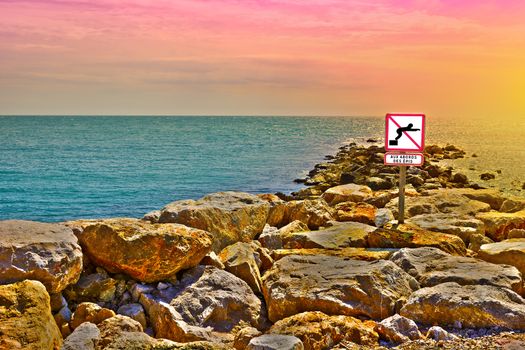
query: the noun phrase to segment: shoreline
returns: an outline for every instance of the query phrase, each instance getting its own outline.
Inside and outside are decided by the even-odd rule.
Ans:
[[[100,333],[96,341],[119,347],[123,342],[174,349],[244,349],[252,339],[277,342],[279,335],[308,349],[332,348],[341,349],[357,346],[378,350],[382,346],[411,349],[441,346],[457,349],[497,341],[514,341],[525,346],[525,306],[523,278],[525,271],[525,199],[484,188],[453,168],[439,165],[442,159],[459,159],[466,153],[455,146],[426,146],[427,161],[421,168],[409,167],[407,181],[406,224],[398,226],[395,219],[397,208],[397,167],[383,165],[382,147],[370,141],[363,146],[351,143],[340,147],[338,153],[315,165],[303,181],[307,186],[291,194],[251,194],[240,192],[216,192],[195,200],[177,200],[141,218],[83,219],[51,224],[17,220],[0,221],[0,262],[7,267],[0,271],[0,295],[43,296],[39,317],[44,328],[33,331],[22,327],[23,333],[42,332],[34,339],[74,349],[79,339],[85,341],[87,327]],[[0,317],[0,327],[18,317],[36,317],[16,302],[9,307],[23,309],[15,316]],[[18,329],[6,329],[6,339],[19,342]],[[339,336],[326,339],[326,329]],[[128,341],[130,326],[135,335]]]

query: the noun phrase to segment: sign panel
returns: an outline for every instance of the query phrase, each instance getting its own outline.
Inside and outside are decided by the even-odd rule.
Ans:
[[[386,114],[386,130],[385,147],[386,151],[409,151],[422,152],[424,149],[425,121],[425,114]]]
[[[384,165],[407,166],[419,166],[423,165],[424,161],[424,155],[421,153],[401,153],[389,152],[384,155]]]

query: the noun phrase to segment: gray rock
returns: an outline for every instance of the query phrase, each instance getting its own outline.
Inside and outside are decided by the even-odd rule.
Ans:
[[[67,337],[63,343],[62,350],[96,350],[95,346],[101,338],[100,331],[96,325],[89,322],[83,323],[74,330],[72,334]]]
[[[135,303],[123,305],[118,309],[117,313],[131,318],[132,319],[140,323],[143,329],[147,329],[147,321],[144,308],[143,308],[141,304]]]
[[[304,350],[303,344],[300,339],[293,336],[286,335],[270,334],[265,334],[251,339],[246,349],[249,350]]]
[[[390,261],[380,260],[372,262],[353,260],[330,256],[305,256],[291,255],[283,258],[276,262],[273,266],[263,277],[263,290],[270,320],[275,322],[286,317],[306,311],[319,311],[329,314],[369,317],[375,319],[382,319],[393,314],[397,300],[411,294],[413,290],[419,287],[418,282]]]
[[[427,333],[427,337],[436,341],[452,341],[457,340],[460,338],[455,335],[448,332],[442,328],[438,326],[434,326],[430,328],[429,329]]]
[[[389,342],[394,343],[402,343],[406,342],[410,340],[414,340],[421,339],[422,335],[419,330],[415,322],[405,317],[396,314],[385,319],[378,323],[376,329],[381,338]]]
[[[58,293],[79,279],[82,268],[82,251],[72,230],[62,224],[52,224],[18,220],[0,221],[0,284],[7,284],[28,279],[41,281],[50,293]]]
[[[468,257],[454,256],[446,253],[439,249],[430,247],[424,247],[414,249],[404,248],[393,254],[390,259],[410,275],[417,279],[422,287],[428,287],[447,282],[455,282],[461,285],[489,285],[511,289],[521,294],[523,285],[521,274],[515,267],[508,265],[499,265]]]
[[[390,209],[383,208],[381,208],[376,211],[375,220],[375,226],[378,227],[382,227],[388,223],[395,219],[393,214]]]
[[[142,219],[146,221],[148,221],[152,223],[158,223],[160,217],[161,211],[159,210],[155,210],[145,214]]]
[[[509,328],[515,330],[525,330],[525,300],[516,293],[508,289],[487,285],[468,285],[462,286],[453,282],[448,282],[431,287],[419,289],[412,294],[402,308],[400,314],[417,322],[426,325],[442,324],[452,326],[457,321],[461,322],[464,328],[484,328],[498,326]]]
[[[270,209],[270,204],[254,195],[240,192],[221,192],[208,195],[198,200],[184,200],[171,203],[162,208],[159,223],[178,223],[210,232],[214,235],[213,250],[218,253],[222,248],[239,241],[249,241],[262,232],[267,220]]]

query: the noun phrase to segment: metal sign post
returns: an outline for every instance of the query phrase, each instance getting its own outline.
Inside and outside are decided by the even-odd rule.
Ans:
[[[384,159],[385,165],[394,165],[400,167],[399,176],[399,203],[398,224],[404,224],[405,195],[405,191],[407,167],[411,165],[416,166],[421,166],[424,161],[424,156],[421,152],[424,150],[425,114],[387,114],[385,119],[386,125],[385,151],[389,152],[385,154]]]

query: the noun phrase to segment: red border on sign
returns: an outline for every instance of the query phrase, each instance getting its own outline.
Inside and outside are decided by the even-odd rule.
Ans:
[[[400,152],[404,151],[411,152],[420,152],[424,151],[425,141],[425,122],[426,118],[425,114],[421,114],[399,113],[388,113],[385,118],[385,133],[386,131],[385,140],[385,151],[393,151]],[[420,146],[416,149],[409,149],[389,148],[387,136],[389,132],[389,126],[388,120],[392,117],[406,117],[413,117],[418,116],[422,117],[422,141]],[[410,136],[406,132],[405,135]],[[412,140],[416,145],[416,143]]]
[[[393,152],[386,152],[384,156],[384,163],[385,165],[398,166],[422,166],[424,163],[424,154],[422,153],[411,153]],[[388,163],[387,164],[386,159],[388,155],[417,155],[421,156],[421,163],[414,164],[398,163]]]

